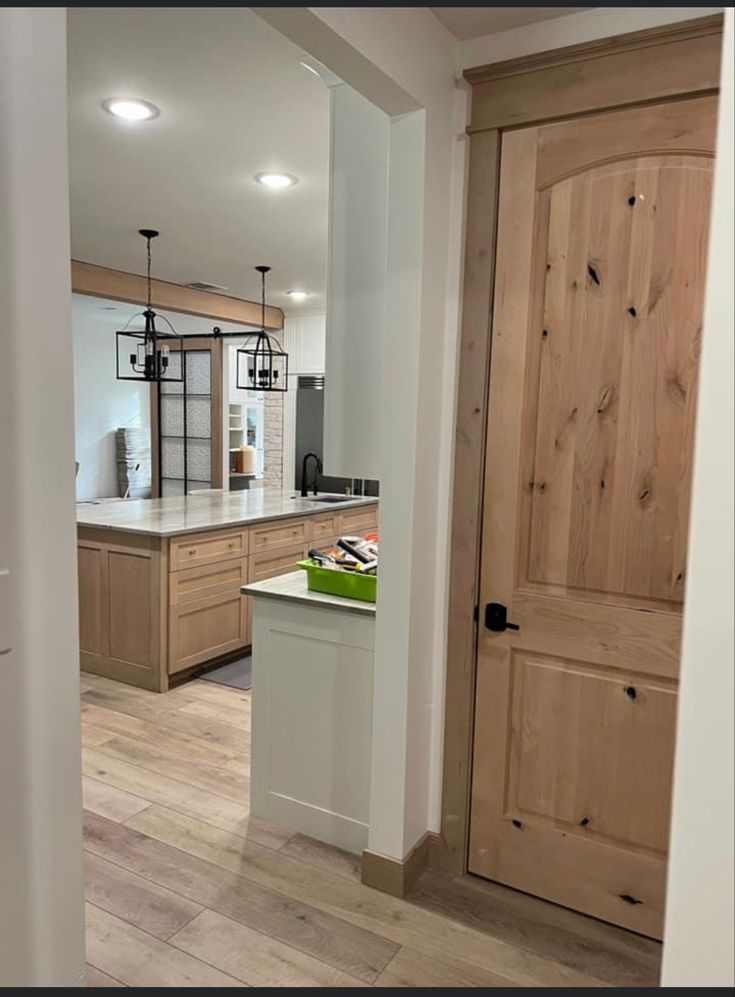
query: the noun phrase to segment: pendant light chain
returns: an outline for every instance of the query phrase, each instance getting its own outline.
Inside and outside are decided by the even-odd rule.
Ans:
[[[151,269],[152,265],[151,260],[151,237],[149,234],[147,237],[147,307],[149,311],[151,309],[152,295],[152,290]]]
[[[265,288],[266,280],[266,271],[264,268],[261,272],[262,296],[262,329],[265,330],[265,317],[266,303],[265,305],[266,297],[266,292]]]

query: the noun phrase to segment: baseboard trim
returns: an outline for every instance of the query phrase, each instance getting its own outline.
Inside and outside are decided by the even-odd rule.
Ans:
[[[362,871],[361,880],[363,884],[393,896],[403,898],[412,890],[420,876],[427,867],[437,868],[441,842],[440,835],[434,832],[426,832],[409,853],[402,861],[365,849],[362,854]]]

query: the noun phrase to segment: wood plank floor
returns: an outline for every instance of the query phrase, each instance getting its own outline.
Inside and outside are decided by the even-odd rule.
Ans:
[[[87,926],[88,987],[236,986],[401,987],[603,986],[648,987],[659,985],[659,944],[494,884],[426,872],[410,897],[403,901],[361,886],[357,858],[288,830],[251,818],[249,811],[250,693],[196,680],[161,696],[85,673],[82,700]]]

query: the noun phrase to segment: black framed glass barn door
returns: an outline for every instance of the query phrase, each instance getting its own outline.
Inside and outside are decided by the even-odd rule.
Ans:
[[[221,486],[221,364],[219,343],[206,340],[193,340],[185,345],[180,359],[175,360],[183,366],[183,381],[162,382],[155,390],[154,407],[156,464],[154,480],[158,486],[156,492],[160,497],[183,496],[197,490]]]

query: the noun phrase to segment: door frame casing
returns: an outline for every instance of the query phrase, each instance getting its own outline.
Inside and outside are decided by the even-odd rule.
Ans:
[[[503,131],[615,109],[718,93],[723,16],[717,15],[563,48],[464,72],[472,88],[466,228],[455,438],[447,644],[440,865],[457,876],[467,874],[473,719],[477,654],[478,602],[489,375],[491,348],[499,169]]]

